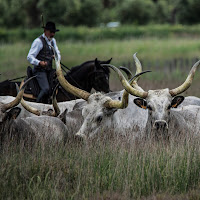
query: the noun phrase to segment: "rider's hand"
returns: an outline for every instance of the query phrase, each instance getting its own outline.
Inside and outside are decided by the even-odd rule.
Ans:
[[[45,61],[40,61],[39,64],[40,66],[45,67],[47,66],[47,62]]]

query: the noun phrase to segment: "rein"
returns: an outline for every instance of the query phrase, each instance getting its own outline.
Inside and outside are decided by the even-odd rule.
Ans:
[[[21,77],[16,78],[12,79],[9,79],[9,81],[14,81],[22,78],[26,78],[28,76],[23,76]]]

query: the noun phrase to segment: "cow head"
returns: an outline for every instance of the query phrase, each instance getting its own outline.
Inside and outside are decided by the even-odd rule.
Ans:
[[[185,97],[181,96],[177,96],[173,98],[169,92],[169,89],[162,89],[160,90],[149,90],[146,99],[140,98],[138,98],[134,99],[134,103],[141,108],[146,109],[148,109],[148,118],[147,131],[151,132],[152,134],[154,133],[153,137],[161,137],[165,136],[168,137],[167,134],[170,122],[171,117],[170,114],[171,108],[176,108],[181,104]]]
[[[107,127],[111,128],[112,115],[117,111],[117,108],[113,107],[114,108],[105,105],[109,102],[112,102],[112,99],[100,93],[93,93],[95,94],[91,94],[89,98],[88,97],[87,105],[83,107],[82,112],[83,119],[84,119],[80,129],[76,134],[76,136],[80,136],[84,138],[90,138],[94,137],[98,133],[100,133],[106,130],[107,131],[109,131],[105,128]]]

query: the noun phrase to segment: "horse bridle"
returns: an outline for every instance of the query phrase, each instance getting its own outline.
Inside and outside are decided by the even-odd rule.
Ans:
[[[91,72],[88,74],[88,78],[89,78],[93,75],[95,76],[93,77],[95,81],[99,78],[97,77],[104,77],[100,74],[104,74],[108,75],[104,72],[99,70],[94,70],[96,71]],[[97,76],[97,74],[98,74],[98,75]]]

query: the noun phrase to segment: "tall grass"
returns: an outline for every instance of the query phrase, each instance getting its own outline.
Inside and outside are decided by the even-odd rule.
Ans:
[[[154,38],[147,38],[149,39],[113,40],[104,40],[100,42],[75,42],[69,41],[59,42],[58,40],[58,45],[61,52],[62,58],[62,63],[69,67],[75,66],[80,64],[88,60],[91,60],[97,58],[101,60],[106,60],[112,57],[113,58],[112,63],[117,66],[123,65],[127,63],[131,63],[134,67],[132,55],[136,52],[138,52],[137,56],[141,61],[144,67],[148,66],[148,62],[153,62],[161,69],[165,67],[163,61],[167,60],[171,60],[175,58],[199,58],[199,47],[198,39],[190,38],[181,39],[181,38],[162,39]],[[31,43],[20,42],[13,44],[2,44],[0,47],[0,74],[1,72],[0,80],[4,80],[8,78],[16,78],[14,77],[25,75],[27,66],[30,65],[26,59]],[[155,71],[157,69],[150,69]],[[191,68],[193,64],[192,62]]]
[[[198,195],[200,180],[199,171],[200,173],[200,149],[199,140],[188,138],[186,139],[172,140],[168,142],[158,142],[148,141],[132,142],[118,139],[93,141],[86,144],[68,142],[65,144],[39,144],[32,148],[22,148],[22,145],[17,145],[10,142],[5,145],[0,156],[0,199],[137,199],[146,198],[154,195],[161,199],[166,196],[183,195],[185,200],[188,197]]]

